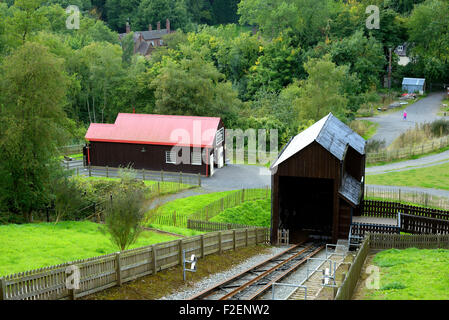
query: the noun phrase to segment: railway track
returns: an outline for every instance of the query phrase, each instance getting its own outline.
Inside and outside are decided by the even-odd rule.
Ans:
[[[316,254],[324,248],[323,243],[309,242],[295,245],[275,256],[237,275],[190,298],[190,300],[255,300],[271,289],[272,284],[279,281],[289,275],[300,267],[309,258]]]

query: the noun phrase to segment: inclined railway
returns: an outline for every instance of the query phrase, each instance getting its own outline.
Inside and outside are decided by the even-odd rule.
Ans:
[[[294,272],[310,258],[314,256],[324,248],[325,244],[321,242],[307,242],[296,244],[277,255],[268,259],[252,268],[249,269],[190,298],[190,300],[256,300],[271,289],[272,284],[281,280]]]

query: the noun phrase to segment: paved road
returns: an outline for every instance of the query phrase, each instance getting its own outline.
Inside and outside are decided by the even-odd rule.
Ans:
[[[404,171],[413,169],[422,168],[438,165],[444,164],[449,162],[449,150],[444,152],[424,157],[417,159],[391,163],[384,165],[369,167],[366,168],[366,174],[380,174],[384,173]]]
[[[407,114],[407,120],[403,120],[403,110],[392,113],[382,114],[374,117],[362,118],[363,119],[372,121],[378,123],[379,125],[377,132],[370,140],[385,140],[388,147],[400,134],[411,128],[415,127],[416,123],[421,124],[419,123],[431,122],[439,118],[436,113],[439,111],[441,100],[443,99],[444,93],[438,92],[440,93],[431,93],[426,97],[420,100],[406,108]]]

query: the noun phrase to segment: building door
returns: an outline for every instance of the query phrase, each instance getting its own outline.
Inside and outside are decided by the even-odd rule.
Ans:
[[[210,176],[213,176],[214,172],[214,157],[213,152],[210,156]]]
[[[218,168],[222,168],[224,165],[224,157],[223,146],[221,146],[220,148],[219,146],[218,153]]]

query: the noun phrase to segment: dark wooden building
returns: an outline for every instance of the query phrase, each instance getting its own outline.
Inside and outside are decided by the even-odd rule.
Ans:
[[[88,142],[86,153],[87,164],[94,166],[104,166],[115,167],[131,165],[136,169],[145,169],[158,171],[162,170],[166,171],[201,174],[207,176],[213,175],[215,168],[223,168],[225,156],[225,137],[223,123],[220,118],[212,117],[179,116],[167,115],[134,114],[120,113],[114,124],[103,124],[91,123],[85,137]]]
[[[319,121],[290,140],[271,167],[272,173],[272,198],[271,239],[272,243],[276,243],[279,229],[289,230],[291,243],[302,241],[309,237],[320,237],[335,242],[339,239],[347,239],[352,216],[357,215],[363,198],[365,167],[365,140],[334,116],[330,114]]]

